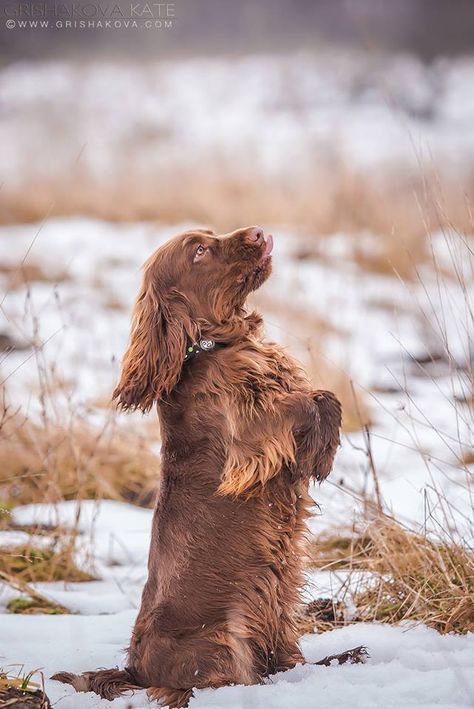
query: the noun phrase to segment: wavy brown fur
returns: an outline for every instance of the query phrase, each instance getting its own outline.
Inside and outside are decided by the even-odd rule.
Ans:
[[[130,645],[126,669],[57,677],[82,690],[92,690],[108,698],[135,687],[148,688],[150,697],[172,706],[186,706],[194,688],[217,687],[233,683],[251,684],[302,661],[295,618],[302,581],[302,548],[311,501],[307,491],[310,479],[322,480],[329,474],[339,441],[341,412],[338,400],[329,392],[313,391],[303,371],[281,348],[262,339],[260,317],[254,313],[247,314],[244,308],[248,293],[261,285],[271,273],[271,262],[262,233],[250,227],[219,238],[205,231],[186,232],[162,246],[146,263],[143,285],[135,307],[129,348],[123,360],[122,376],[114,394],[121,408],[147,411],[157,402],[162,438],[163,473],[153,523],[148,576]],[[201,336],[212,336],[221,346],[184,363],[185,347]]]

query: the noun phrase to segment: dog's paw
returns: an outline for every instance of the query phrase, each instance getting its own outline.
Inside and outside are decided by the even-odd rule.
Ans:
[[[348,663],[351,664],[365,664],[370,656],[366,647],[364,646],[359,646],[337,654],[328,656],[312,664],[328,666],[335,665],[340,665]]]

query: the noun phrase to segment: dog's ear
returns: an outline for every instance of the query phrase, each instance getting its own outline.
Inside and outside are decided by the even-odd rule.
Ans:
[[[140,410],[145,413],[149,411],[154,403],[173,389],[179,378],[184,358],[188,337],[194,337],[193,329],[183,295],[172,289],[164,292],[160,279],[156,261],[151,259],[145,266],[144,280],[134,308],[129,346],[123,358],[121,376],[118,384],[113,393],[113,397],[123,410]]]

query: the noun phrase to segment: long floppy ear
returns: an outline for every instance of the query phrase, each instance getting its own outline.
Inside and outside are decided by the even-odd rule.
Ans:
[[[191,323],[184,296],[172,288],[165,294],[161,292],[153,262],[148,262],[145,267],[144,280],[134,308],[129,346],[123,358],[121,376],[118,384],[113,393],[113,398],[123,410],[140,410],[145,413],[149,411],[154,403],[173,389],[179,379],[188,337],[195,336],[195,328]]]

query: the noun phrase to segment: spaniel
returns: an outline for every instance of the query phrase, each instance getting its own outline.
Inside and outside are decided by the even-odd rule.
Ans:
[[[253,226],[221,236],[199,229],[178,235],[156,251],[145,264],[143,283],[135,305],[130,340],[114,397],[122,409],[147,411],[157,405],[162,441],[162,471],[153,522],[146,583],[128,651],[126,670],[104,670],[75,675],[63,672],[53,677],[111,700],[128,689],[147,688],[149,697],[172,707],[185,707],[194,689],[237,684],[250,685],[304,661],[299,646],[295,616],[300,603],[305,525],[312,502],[307,490],[311,479],[321,481],[329,474],[339,442],[341,407],[333,393],[313,390],[302,368],[280,347],[263,339],[261,317],[245,308],[247,296],[262,285],[271,274],[273,239]]]

